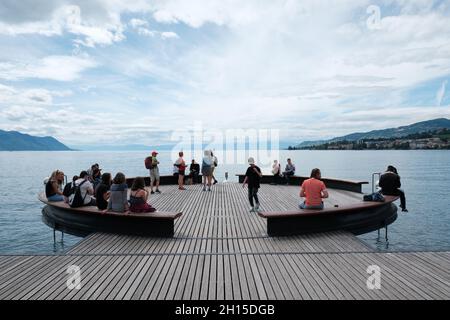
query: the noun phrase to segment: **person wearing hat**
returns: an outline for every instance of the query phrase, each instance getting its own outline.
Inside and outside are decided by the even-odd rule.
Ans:
[[[150,188],[151,194],[154,194],[153,187],[155,183],[156,190],[156,193],[161,193],[159,189],[160,179],[159,168],[158,166],[160,162],[157,159],[158,152],[154,150],[152,152],[150,168]]]
[[[257,194],[260,187],[260,181],[262,174],[261,169],[255,165],[255,160],[251,156],[248,160],[249,166],[246,172],[245,177],[243,184],[243,188],[245,188],[245,185],[248,184],[248,196],[251,207],[250,212],[259,212],[260,205],[259,200]]]

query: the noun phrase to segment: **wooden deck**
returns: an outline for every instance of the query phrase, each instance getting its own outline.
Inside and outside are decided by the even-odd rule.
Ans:
[[[203,300],[232,299],[443,299],[450,299],[450,252],[377,253],[351,234],[339,231],[321,234],[274,238],[269,238],[265,233],[265,220],[248,211],[246,192],[237,183],[215,185],[213,192],[202,192],[199,186],[188,186],[189,190],[181,192],[172,186],[162,186],[163,194],[152,196],[152,204],[162,211],[182,211],[183,215],[176,223],[175,238],[171,239],[116,235],[96,233],[87,237],[64,255],[0,256],[0,299],[199,299]],[[294,210],[298,202],[298,187],[263,185],[260,194],[263,209],[269,211]],[[369,275],[366,270],[372,264],[381,268],[381,290],[368,290],[366,283]],[[69,290],[66,284],[68,277],[67,269],[71,264],[81,268],[81,289]],[[361,196],[344,191],[333,190],[328,205],[358,200]]]

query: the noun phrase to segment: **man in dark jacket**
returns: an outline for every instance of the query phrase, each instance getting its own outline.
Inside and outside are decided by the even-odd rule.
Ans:
[[[404,213],[409,211],[406,208],[406,202],[405,195],[404,191],[400,189],[401,185],[400,176],[399,176],[396,168],[392,166],[388,166],[387,171],[381,175],[379,182],[379,186],[381,187],[381,191],[383,195],[399,196],[401,201],[400,207]]]

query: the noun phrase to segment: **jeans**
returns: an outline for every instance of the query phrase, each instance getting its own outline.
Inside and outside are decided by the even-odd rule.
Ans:
[[[53,195],[47,198],[48,201],[51,202],[55,202],[64,201],[64,196],[62,195],[56,194],[54,195]]]
[[[321,205],[315,206],[307,206],[305,202],[301,202],[303,203],[300,203],[299,208],[302,209],[308,209],[319,210],[323,210],[324,208],[324,204],[322,201]]]
[[[259,200],[257,195],[259,188],[257,187],[250,187],[249,185],[248,190],[248,194],[249,200],[251,207],[254,207],[254,201],[252,200],[255,200],[256,204],[259,205]]]

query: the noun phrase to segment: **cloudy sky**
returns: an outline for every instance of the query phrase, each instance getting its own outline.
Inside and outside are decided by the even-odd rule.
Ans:
[[[15,130],[36,135],[51,135],[70,145],[109,144],[139,144],[154,145],[167,143],[174,128],[189,129],[198,121],[206,128],[222,129],[233,128],[279,129],[282,141],[298,141],[325,138],[353,132],[399,126],[439,117],[450,117],[450,1],[416,0],[394,0],[376,1],[354,0],[331,1],[313,0],[170,0],[160,1],[128,0],[1,0],[0,8],[0,129]]]

